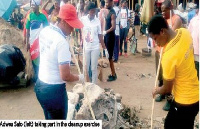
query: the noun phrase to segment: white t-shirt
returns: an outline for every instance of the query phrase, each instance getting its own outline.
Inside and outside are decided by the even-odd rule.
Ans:
[[[81,20],[84,25],[83,30],[82,28],[83,32],[83,40],[84,46],[86,50],[90,50],[99,49],[99,39],[98,35],[101,34],[101,28],[100,21],[99,19],[95,17],[91,22],[88,16],[90,15],[88,15],[86,16],[81,17]]]
[[[119,36],[120,32],[119,31],[120,26],[119,28],[120,17],[121,18],[120,10],[118,6],[114,6],[113,8],[115,11],[117,17],[116,18],[116,25],[115,34]]]
[[[62,32],[57,26],[51,25],[49,26],[44,28],[40,33],[39,37],[40,55],[39,74],[39,79],[45,83],[50,84],[60,84],[65,83],[60,76],[59,65],[66,64],[70,63],[71,59],[71,54],[69,48],[69,44],[65,38],[65,36]]]
[[[129,17],[130,17],[130,11],[128,10],[128,15],[127,15],[127,9],[123,9],[121,8],[121,13],[120,14],[121,14],[120,24],[122,25],[123,28],[126,28],[127,27],[127,22]],[[128,16],[128,17],[127,17]]]

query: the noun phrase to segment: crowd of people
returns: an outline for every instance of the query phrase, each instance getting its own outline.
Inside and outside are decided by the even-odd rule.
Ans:
[[[85,57],[86,67],[86,74],[89,78],[89,81],[95,84],[97,83],[98,72],[97,67],[99,57],[105,55],[109,61],[111,74],[107,78],[108,82],[117,80],[117,74],[114,66],[114,62],[118,62],[119,56],[128,57],[128,47],[127,40],[135,41],[135,47],[132,43],[131,53],[138,53],[137,46],[138,39],[141,34],[140,7],[137,3],[134,11],[129,10],[127,4],[127,0],[101,0],[100,5],[100,9],[98,9],[97,4],[93,2],[83,0],[79,0],[78,5],[67,0],[46,0],[40,11],[41,0],[31,0],[30,4],[32,8],[25,17],[24,24],[24,43],[30,53],[35,74],[34,80],[36,81],[35,90],[37,98],[43,108],[46,119],[66,119],[67,113],[67,95],[65,87],[66,81],[71,82],[76,81],[85,82],[84,74],[76,75],[70,72],[71,57],[70,46],[71,32],[76,39],[74,45],[82,49]],[[148,33],[157,45],[155,53],[156,69],[159,63],[160,55],[162,55],[161,67],[159,73],[159,81],[158,86],[153,92],[153,96],[156,97],[155,101],[159,102],[166,97],[167,98],[166,105],[162,108],[169,112],[165,121],[165,129],[182,128],[192,129],[194,123],[194,119],[199,110],[198,104],[199,102],[199,40],[199,16],[198,9],[195,9],[195,14],[189,18],[187,23],[188,29],[183,28],[185,23],[182,17],[174,13],[171,0],[165,0],[161,4],[155,3],[155,15],[150,21],[148,25]],[[132,28],[133,33],[132,37],[128,37],[129,29]],[[23,18],[19,11],[17,18],[20,22]],[[49,9],[47,9],[48,4],[53,2],[53,6]],[[17,25],[22,28],[22,24]],[[164,54],[160,54],[162,49]]]
[[[8,22],[12,25],[17,27],[22,30],[23,28],[23,19],[24,17],[20,10],[20,8],[17,8],[17,12],[16,14],[16,10],[15,8],[12,14],[11,14],[8,20]]]
[[[121,3],[117,0],[111,1],[115,3],[111,7],[107,7],[106,2],[107,1],[101,0],[101,5],[100,9],[97,8],[97,4],[89,1],[80,0],[78,4],[76,5],[72,3],[71,4],[76,8],[76,12],[79,19],[84,23],[84,27],[81,29],[75,28],[75,31],[72,32],[75,40],[75,47],[82,47],[82,49],[84,45],[84,49],[86,60],[86,66],[87,76],[89,76],[89,81],[96,83],[98,71],[97,73],[97,67],[99,56],[99,52],[103,50],[99,48],[103,48],[104,55],[108,58],[110,66],[111,73],[108,77],[107,81],[113,81],[117,79],[117,77],[114,66],[114,62],[118,62],[118,57],[122,55],[122,51],[124,51],[124,57],[128,57],[127,52],[127,36],[129,31],[131,20],[130,11],[127,6],[127,1],[125,0],[121,1]],[[35,73],[35,80],[37,80],[39,65],[39,41],[38,39],[41,29],[49,25],[56,25],[60,10],[61,6],[65,4],[70,4],[71,1],[65,0],[62,1],[58,0],[47,0],[40,9],[41,1],[39,0],[31,0],[30,5],[31,3],[32,11],[28,11],[25,17],[24,24],[24,42],[27,46],[27,50],[30,50],[31,58],[33,62],[33,66]],[[53,2],[53,6],[47,10],[47,6]],[[102,47],[99,47],[99,43],[101,43]],[[110,12],[108,8],[112,8]],[[121,47],[124,46],[124,49]],[[91,24],[87,23],[91,22]]]

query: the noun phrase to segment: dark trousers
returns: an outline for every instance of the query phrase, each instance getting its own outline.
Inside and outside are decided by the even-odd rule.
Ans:
[[[109,55],[108,59],[111,60],[113,57],[114,52],[115,40],[115,32],[113,32],[106,34],[104,37],[104,41]]]
[[[199,111],[199,102],[189,105],[185,106],[184,104],[184,106],[176,103],[177,102],[172,102],[171,108],[170,109],[166,117],[164,127],[166,129],[194,129],[194,122],[195,118]]]
[[[118,61],[119,51],[119,35],[117,35],[115,36],[115,40],[114,53],[114,60],[117,61]]]
[[[127,28],[124,28],[120,29],[120,51],[122,54],[123,50],[122,48],[123,44],[124,42],[124,52],[127,53],[127,44],[126,37],[127,39],[128,29]]]
[[[66,120],[68,109],[68,99],[67,95],[66,88],[65,84],[47,84],[43,82],[38,79],[35,86],[34,91],[35,89],[36,96],[40,104],[43,109],[45,117],[45,119],[49,120],[50,119],[59,119]]]
[[[195,61],[195,67],[197,71],[197,74],[199,80],[199,62],[197,61]]]

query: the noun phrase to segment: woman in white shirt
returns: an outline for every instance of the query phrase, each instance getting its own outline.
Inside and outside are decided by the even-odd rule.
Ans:
[[[96,16],[95,18],[96,11],[96,7],[94,3],[92,2],[90,2],[87,7],[87,9],[89,12],[89,14],[85,16],[82,17],[81,20],[84,25],[82,32],[83,37],[84,49],[85,51],[86,65],[88,76],[89,74],[89,68],[91,68],[92,74],[92,76],[89,76],[90,80],[92,83],[96,83],[97,79],[97,68],[98,60],[100,52],[100,48],[99,43],[101,43],[102,47],[105,48],[105,45],[103,40],[103,36],[101,32],[101,25],[99,20]]]

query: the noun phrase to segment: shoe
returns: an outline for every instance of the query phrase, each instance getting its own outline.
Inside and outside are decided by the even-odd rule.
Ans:
[[[109,76],[107,80],[108,82],[113,81],[115,81],[117,79],[117,75],[115,73],[115,76],[111,75]]]
[[[108,77],[108,78],[112,78],[113,75],[111,73]],[[116,79],[117,77],[117,75],[115,74]]]
[[[120,51],[119,56],[122,56],[122,53]]]
[[[169,111],[169,110],[171,106],[171,101],[167,100],[165,106],[164,104],[163,110],[168,111]]]
[[[165,99],[165,95],[161,95],[159,94],[155,99],[156,102],[161,102],[163,98],[164,99]]]
[[[111,73],[109,76],[108,74],[108,78],[111,78],[112,77]]]
[[[124,56],[126,59],[128,57],[127,53],[125,53]]]

